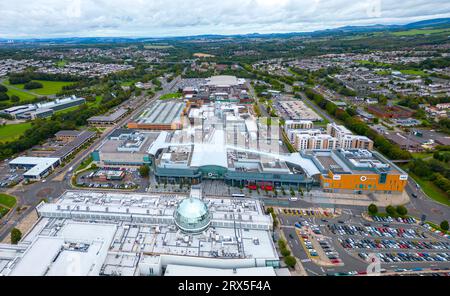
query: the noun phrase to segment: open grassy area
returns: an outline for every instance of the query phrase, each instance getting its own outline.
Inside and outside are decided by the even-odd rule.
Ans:
[[[413,36],[418,35],[433,34],[446,33],[450,33],[450,29],[449,28],[446,28],[442,29],[414,29],[405,31],[395,32],[391,33],[396,36]]]
[[[57,62],[56,65],[56,66],[61,68],[65,66],[67,63],[67,61],[65,60],[61,60]]]
[[[421,70],[418,70],[408,69],[406,70],[400,70],[401,73],[406,75],[410,75],[425,76],[423,77],[429,76],[428,74]]]
[[[58,115],[67,113],[78,110],[79,109],[81,105],[77,106],[75,106],[65,109],[56,111],[56,112],[53,113],[56,115]]]
[[[387,70],[382,70],[374,72],[379,75],[386,76],[391,74],[391,71]]]
[[[167,49],[172,48],[175,46],[169,45],[163,45],[151,44],[148,44],[144,45],[144,48],[147,49]]]
[[[438,202],[444,204],[448,206],[450,206],[450,200],[445,192],[436,186],[433,182],[425,180],[424,180],[410,172],[409,173],[410,177],[411,177],[419,184],[421,188],[429,197]]]
[[[92,164],[93,160],[92,156],[89,156],[88,158],[81,162],[81,163],[78,168],[77,167],[75,171],[77,172],[81,171],[85,169]]]
[[[27,122],[27,123],[14,124],[2,126],[0,126],[0,142],[12,141],[18,138],[27,130],[31,128],[31,123]]]
[[[170,93],[168,94],[162,95],[160,98],[160,100],[164,100],[175,99],[181,98],[183,96],[179,93]]]
[[[0,193],[0,205],[5,207],[8,208],[13,208],[16,204],[17,201],[15,197],[11,196],[6,194]]]
[[[1,218],[9,212],[9,209],[2,206],[0,206],[0,218]]]
[[[133,80],[131,81],[124,81],[119,84],[122,86],[129,87],[135,84],[137,82]]]
[[[19,97],[20,98],[20,102],[24,102],[29,101],[35,98],[35,96],[31,94],[24,91],[19,91],[21,90],[14,89],[11,87],[5,82],[6,83],[0,83],[2,84],[8,88],[8,90],[6,94],[11,98],[11,96],[15,95]],[[12,102],[10,101],[5,101],[8,102]]]
[[[376,62],[365,60],[357,60],[356,62],[362,65],[372,65],[378,67],[391,67],[391,65],[386,63]]]
[[[31,92],[40,95],[52,95],[56,94],[60,92],[64,86],[72,85],[74,83],[72,82],[52,81],[36,80],[32,80],[42,84],[43,88],[28,90]],[[17,84],[13,85],[13,86],[20,89],[24,89],[24,84]],[[8,80],[4,83],[6,86],[10,85]]]
[[[412,156],[417,159],[424,159],[428,158],[433,157],[433,153],[412,153]]]

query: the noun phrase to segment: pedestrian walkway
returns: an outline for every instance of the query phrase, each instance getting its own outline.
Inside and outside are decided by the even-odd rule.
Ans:
[[[408,195],[405,191],[401,194],[372,194],[373,198],[367,195],[354,194],[348,193],[329,193],[318,191],[314,191],[306,195],[303,200],[308,202],[315,203],[335,204],[340,205],[368,206],[373,203],[381,207],[385,207],[389,205],[402,205],[407,204],[410,200]]]

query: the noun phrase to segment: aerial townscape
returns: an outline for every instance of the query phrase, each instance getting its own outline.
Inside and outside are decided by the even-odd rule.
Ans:
[[[308,30],[299,27],[280,34],[275,24],[273,32],[227,34],[211,30],[175,35],[137,33],[128,37],[97,37],[85,32],[61,34],[22,34],[21,29],[10,34],[0,28],[0,276],[284,276],[450,276],[450,18],[425,18],[409,21],[359,23]],[[450,16],[450,5],[444,3],[442,15]]]

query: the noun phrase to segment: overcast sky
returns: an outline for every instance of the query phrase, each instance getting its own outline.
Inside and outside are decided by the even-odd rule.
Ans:
[[[303,32],[349,25],[390,24],[401,24],[421,20],[442,17],[450,17],[450,0],[445,0],[0,0],[0,38],[117,36],[151,37],[196,35],[203,34],[234,34],[288,32]]]

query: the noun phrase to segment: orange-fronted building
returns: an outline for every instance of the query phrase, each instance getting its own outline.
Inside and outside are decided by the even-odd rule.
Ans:
[[[320,179],[321,186],[325,192],[338,192],[361,193],[375,192],[382,193],[399,193],[403,192],[408,181],[408,174],[396,166],[377,152],[360,149],[353,149],[349,150],[339,149],[337,150],[315,151],[313,155],[314,160],[322,172]]]

